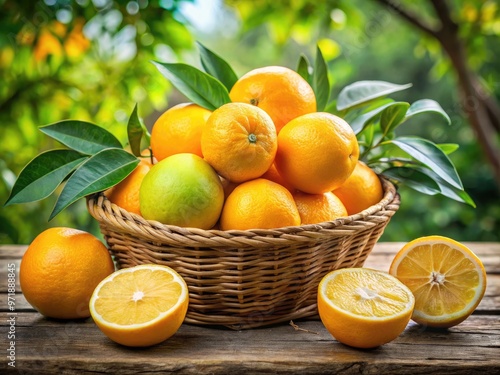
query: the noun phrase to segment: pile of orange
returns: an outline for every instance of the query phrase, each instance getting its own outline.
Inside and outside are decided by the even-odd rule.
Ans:
[[[355,134],[347,122],[333,114],[316,111],[316,100],[311,86],[294,71],[281,67],[267,67],[250,71],[236,82],[229,94],[232,102],[211,111],[192,103],[181,104],[167,110],[154,125],[151,136],[152,155],[145,156],[130,175],[105,193],[108,199],[131,214],[172,225],[205,229],[218,228],[225,230],[267,229],[319,223],[358,213],[382,200],[383,190],[377,174],[359,159],[359,148]],[[113,260],[103,243],[89,233],[69,228],[50,228],[36,237],[27,250],[20,265],[20,284],[27,301],[43,315],[58,319],[92,318],[104,334],[117,343],[128,346],[150,346],[162,342],[177,332],[185,318],[189,302],[189,291],[185,280],[174,270],[166,266],[147,264],[115,271]],[[405,329],[410,319],[423,325],[445,328],[459,324],[472,314],[484,295],[486,287],[486,273],[481,262],[473,252],[462,244],[445,237],[431,236],[416,239],[406,244],[395,256],[388,273],[360,267],[339,269],[326,274],[318,286],[317,303],[319,315],[325,327],[340,343],[359,348],[373,348],[396,339]]]
[[[315,94],[309,83],[293,70],[283,67],[272,66],[252,70],[241,77],[230,90],[231,102],[211,111],[192,103],[179,104],[164,112],[154,124],[151,135],[151,150],[158,163],[164,165],[161,169],[141,162],[133,174],[107,194],[111,201],[131,212],[168,224],[209,229],[213,227],[213,220],[201,222],[193,217],[204,213],[197,208],[204,206],[203,199],[214,203],[209,212],[212,217],[215,211],[219,219],[215,226],[223,230],[268,229],[329,221],[359,212],[379,202],[383,194],[381,183],[374,171],[360,161],[358,142],[350,125],[344,119],[329,113],[317,111]],[[215,187],[213,196],[201,191],[199,182],[174,181],[168,173],[182,175],[172,167],[165,167],[166,160],[178,154],[192,154],[200,158],[212,168],[219,177],[222,188]],[[141,182],[150,169],[155,171],[156,178],[169,181],[169,190],[164,192],[146,187]],[[140,197],[148,200],[148,209],[141,209]],[[183,214],[182,220],[172,220],[172,215]],[[190,196],[177,202],[175,197]],[[168,207],[159,201],[168,201]],[[180,190],[190,193],[181,195]],[[147,186],[154,185],[149,180]]]

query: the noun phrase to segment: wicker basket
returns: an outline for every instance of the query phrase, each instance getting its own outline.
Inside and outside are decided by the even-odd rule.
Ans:
[[[123,268],[145,263],[156,263],[170,266],[182,275],[188,285],[190,299],[186,322],[201,325],[220,325],[236,329],[244,329],[268,325],[317,314],[317,287],[322,277],[334,269],[362,266],[390,219],[399,207],[400,200],[394,186],[382,178],[385,193],[381,202],[360,213],[330,222],[269,230],[226,231],[176,227],[146,220],[139,216],[128,212],[111,203],[101,192],[87,198],[88,211],[100,224],[101,231],[119,267]]]

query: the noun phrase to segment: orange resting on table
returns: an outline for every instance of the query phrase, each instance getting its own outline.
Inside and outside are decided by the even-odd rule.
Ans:
[[[28,302],[43,315],[54,318],[65,319],[85,318],[90,316],[88,303],[93,291],[99,282],[114,271],[114,264],[106,246],[97,238],[91,234],[80,230],[62,227],[52,227],[39,234],[31,243],[23,256],[20,267],[20,284],[23,294]]]

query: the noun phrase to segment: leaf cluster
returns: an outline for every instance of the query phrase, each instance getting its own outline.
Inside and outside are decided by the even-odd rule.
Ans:
[[[81,198],[94,193],[108,189],[121,181],[132,172],[139,162],[140,150],[140,142],[147,132],[137,116],[137,105],[130,117],[128,128],[129,140],[133,155],[125,150],[122,145],[114,135],[100,126],[88,122],[73,120],[65,120],[38,128],[43,133],[66,146],[68,148],[51,150],[40,153],[27,164],[20,173],[5,204],[24,203],[36,201],[46,198],[53,193],[60,185],[64,185],[48,220],[50,220],[67,207]]]
[[[396,130],[410,119],[422,114],[429,113],[437,114],[450,124],[450,118],[436,101],[429,99],[421,99],[411,103],[389,99],[387,95],[410,88],[412,84],[400,85],[378,81],[360,81],[347,86],[340,91],[336,104],[337,114],[345,118],[351,125],[357,136],[360,147],[360,158],[379,173],[390,179],[397,184],[403,184],[419,192],[430,195],[442,194],[444,196],[475,207],[475,203],[465,191],[463,185],[455,167],[448,155],[458,149],[458,144],[436,144],[430,140],[421,137],[397,135]]]
[[[410,103],[392,100],[388,95],[410,88],[411,84],[401,85],[380,81],[358,81],[342,89],[336,98],[331,97],[331,88],[328,77],[327,65],[318,47],[313,64],[304,55],[299,58],[296,70],[313,87],[317,100],[317,110],[329,112],[342,117],[351,125],[358,139],[361,159],[378,172],[398,184],[403,184],[425,194],[441,194],[449,198],[474,206],[474,202],[465,191],[457,171],[448,155],[457,149],[458,145],[444,144],[438,145],[429,140],[413,136],[396,136],[396,130],[409,119],[424,113],[436,113],[450,123],[449,117],[435,100],[423,99]],[[76,120],[66,120],[38,128],[46,135],[58,141],[67,147],[41,153],[28,163],[19,175],[6,204],[30,202],[46,198],[54,192],[60,185],[64,184],[49,219],[51,219],[68,206],[83,197],[112,187],[130,174],[139,162],[141,155],[141,143],[149,141],[149,134],[137,116],[137,104],[127,124],[128,139],[132,153],[126,151],[113,135],[98,125]],[[230,102],[229,91],[238,78],[230,65],[221,57],[198,43],[203,71],[187,64],[179,63],[152,62],[161,74],[192,102],[210,110],[214,110]]]
[[[465,191],[463,185],[455,167],[448,155],[458,149],[457,144],[436,144],[429,140],[415,136],[396,136],[396,130],[410,119],[426,113],[437,114],[450,124],[451,120],[438,102],[430,99],[422,99],[411,103],[392,100],[388,95],[410,88],[411,84],[400,85],[382,81],[358,81],[343,88],[335,99],[331,94],[331,86],[329,82],[327,66],[319,46],[312,64],[303,54],[299,59],[296,70],[313,88],[317,101],[317,110],[335,114],[345,119],[352,127],[358,139],[361,151],[361,159],[371,167],[397,184],[402,184],[422,193],[430,195],[440,194],[475,207],[473,200]],[[213,110],[230,101],[228,93],[236,80],[236,75],[228,63],[218,55],[199,44],[202,65],[205,71],[183,64],[155,63],[161,73],[181,92],[190,100],[208,109]]]

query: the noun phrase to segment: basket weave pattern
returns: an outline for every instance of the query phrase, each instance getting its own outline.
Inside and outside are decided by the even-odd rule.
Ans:
[[[101,192],[87,197],[87,205],[90,213],[99,223],[101,231],[119,267],[123,268],[148,263],[168,265],[174,269],[185,279],[189,289],[189,307],[185,322],[202,325],[221,325],[235,329],[253,328],[314,315],[317,313],[317,287],[322,277],[332,270],[348,267],[361,267],[390,220],[399,207],[399,196],[391,183],[383,179],[384,198],[377,204],[358,214],[324,223],[266,230],[226,231],[176,227],[146,220],[139,216],[128,212],[111,203]]]

